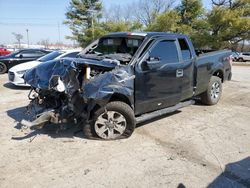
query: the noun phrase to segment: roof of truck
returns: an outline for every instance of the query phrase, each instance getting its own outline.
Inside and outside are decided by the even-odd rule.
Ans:
[[[113,37],[117,36],[118,37],[133,36],[144,37],[161,36],[166,36],[175,38],[178,37],[186,37],[186,35],[182,34],[175,33],[161,32],[113,32],[115,33],[110,33],[104,36],[105,37],[111,36]]]

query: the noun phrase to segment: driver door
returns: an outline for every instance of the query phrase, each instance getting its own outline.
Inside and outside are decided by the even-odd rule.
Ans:
[[[177,40],[166,40],[162,39],[157,41],[149,47],[149,49],[143,56],[141,60],[135,67],[135,111],[137,115],[153,111],[175,105],[181,101],[182,82],[183,72],[182,65],[180,62],[177,47]]]

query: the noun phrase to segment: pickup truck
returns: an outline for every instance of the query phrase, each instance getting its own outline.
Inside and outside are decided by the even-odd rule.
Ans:
[[[176,110],[194,103],[194,99],[200,98],[202,103],[208,105],[216,105],[220,99],[222,92],[222,83],[232,78],[230,57],[231,51],[219,51],[203,54],[198,57],[190,40],[186,35],[166,33],[122,33],[112,33],[101,38],[91,44],[83,50],[78,58],[69,58],[43,63],[25,73],[24,80],[33,87],[29,95],[31,102],[28,109],[36,109],[37,118],[32,122],[25,120],[20,121],[22,125],[31,129],[41,129],[46,123],[63,124],[73,122],[83,127],[85,137],[92,138],[97,138],[109,140],[125,138],[130,137],[136,126],[136,124]]]

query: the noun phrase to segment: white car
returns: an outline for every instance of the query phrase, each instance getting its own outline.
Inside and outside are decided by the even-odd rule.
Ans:
[[[249,61],[250,61],[250,52],[242,52],[244,53],[240,53],[238,57],[238,61],[242,62]]]
[[[13,67],[8,71],[9,82],[17,86],[29,86],[29,85],[25,83],[24,79],[22,78],[25,72],[30,69],[42,63],[47,61],[54,60],[66,57],[71,57],[73,58],[77,56],[81,51],[80,49],[76,50],[64,50],[54,51],[34,61],[32,61],[20,64]]]

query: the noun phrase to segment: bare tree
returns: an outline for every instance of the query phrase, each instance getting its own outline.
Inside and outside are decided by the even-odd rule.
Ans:
[[[122,5],[124,6],[118,5],[114,5],[112,6],[108,9],[104,10],[104,18],[108,21],[118,21],[116,22],[123,21],[138,21],[142,23],[146,26],[147,26],[152,23],[158,14],[164,12],[168,10],[173,6],[174,0],[138,0],[130,4]]]
[[[226,6],[230,8],[234,8],[234,6],[238,6],[239,3],[240,5],[240,1],[236,2],[233,0],[212,0],[212,4],[218,6]]]
[[[21,47],[21,39],[23,39],[23,35],[18,33],[13,32],[12,34],[14,35],[18,43],[19,47],[20,49]]]
[[[105,19],[105,21],[112,21],[116,22],[125,21],[131,21],[135,20],[135,16],[133,10],[133,6],[132,4],[120,5],[115,4],[115,5],[110,6],[108,9],[104,9],[104,11],[103,15]]]
[[[108,9],[104,9],[104,16],[107,22],[108,21],[115,21],[115,22],[117,21],[118,22],[123,20],[123,7],[120,5],[115,4],[115,5],[110,6]]]
[[[49,46],[49,39],[43,39],[38,42],[37,43],[38,45],[42,45],[45,47],[43,48],[48,48]]]
[[[139,0],[139,1],[135,3],[133,7],[134,7],[133,13],[134,13],[136,18],[145,25],[147,26],[154,22],[155,19],[159,13],[162,13],[168,10],[173,6],[174,2],[174,0]]]

